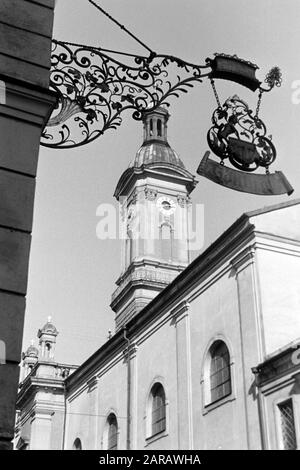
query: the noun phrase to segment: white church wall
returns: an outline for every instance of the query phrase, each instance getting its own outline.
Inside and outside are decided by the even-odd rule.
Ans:
[[[87,392],[88,388],[86,384],[84,387],[79,389],[76,394],[75,398],[71,397],[68,397],[67,402],[66,425],[66,438],[65,449],[72,449],[74,443],[76,439],[80,439],[83,449],[90,449],[89,434],[89,429],[91,421],[89,416],[90,410],[89,402],[87,398]]]
[[[259,343],[257,330],[255,284],[253,280],[254,258],[250,257],[246,262],[240,262],[238,275],[229,258],[194,290],[188,294],[183,293],[182,298],[178,301],[155,322],[136,337],[131,339],[136,345],[135,354],[131,361],[132,373],[132,414],[131,447],[141,449],[173,449],[186,448],[190,445],[197,449],[209,449],[260,448],[257,408],[257,404],[253,398],[253,375],[250,368],[259,362]],[[68,449],[77,436],[76,431],[82,442],[83,448],[102,448],[107,415],[112,411],[117,415],[119,427],[119,449],[126,449],[127,367],[123,360],[115,360],[111,367],[95,370],[94,375],[99,376],[98,387],[98,408],[99,418],[97,426],[85,417],[90,411],[86,389],[79,391],[68,407]],[[215,405],[204,408],[203,361],[213,338],[225,340],[231,354],[232,394]],[[167,403],[167,427],[166,432],[152,439],[147,429],[147,401],[151,388],[155,381],[160,381],[165,388]],[[175,316],[171,314],[185,298],[189,302],[188,315],[190,319],[190,351],[185,354],[183,349],[189,349],[188,329],[178,325]],[[191,392],[186,384],[185,368],[191,368]],[[96,445],[90,438],[97,433]],[[192,420],[192,432],[188,431],[189,421]],[[190,413],[185,422],[183,412]],[[190,412],[187,405],[190,401],[191,407]],[[241,246],[239,251],[248,250]],[[239,290],[236,277],[239,276]],[[178,370],[181,374],[178,381]],[[186,320],[182,319],[182,326]],[[233,254],[237,257],[238,251]],[[213,433],[208,431],[214,429]]]
[[[282,347],[300,336],[300,247],[296,245],[281,241],[261,240],[257,253],[261,294],[261,298],[263,317],[263,328],[265,340],[265,352],[267,355]]]
[[[258,249],[257,253],[260,281],[263,318],[263,326],[265,338],[265,353],[269,354],[300,336],[300,249],[300,203],[296,204],[291,201],[292,205],[251,217],[251,223],[255,224],[258,240]]]
[[[241,341],[238,302],[236,280],[229,266],[223,276],[216,280],[207,288],[202,291],[191,303],[190,311],[191,319],[191,331],[193,402],[194,428],[194,444],[196,449],[222,449],[247,448],[247,430],[245,426],[245,420],[240,417],[245,415],[245,397],[243,391],[243,378],[241,356]],[[209,348],[217,340],[224,341],[230,352],[232,384],[232,394],[214,405],[206,406],[205,391],[207,384],[204,378],[205,359]],[[214,428],[214,432],[209,431]]]
[[[137,360],[136,393],[137,401],[135,430],[136,434],[136,449],[178,449],[177,420],[178,413],[177,406],[177,381],[176,358],[176,332],[170,316],[166,322],[162,318],[151,327],[151,333],[149,328],[144,338],[137,339],[138,348],[137,351]],[[161,383],[165,389],[166,401],[166,432],[155,437],[151,437],[151,429],[149,429],[149,423],[151,416],[151,410],[149,404],[149,396],[152,386],[157,382]]]
[[[254,223],[256,231],[267,233],[281,237],[287,238],[300,241],[300,203],[296,204],[295,205],[292,200],[293,205],[289,207],[283,207],[282,209],[272,210],[256,216],[251,216],[251,223]]]
[[[114,413],[116,416],[118,424],[118,449],[126,449],[126,433],[127,411],[127,365],[122,351],[118,356],[118,360],[110,367],[105,367],[106,371],[99,377],[99,413],[98,448],[106,449],[107,448],[105,436],[107,424],[107,419],[110,413]]]
[[[69,395],[67,402],[67,418],[66,449],[71,449],[76,438],[80,439],[82,444],[82,448],[91,450],[105,448],[104,436],[106,421],[110,413],[114,412],[118,420],[119,432],[119,440],[118,445],[120,449],[126,449],[126,408],[127,386],[127,368],[122,356],[111,364],[107,364],[105,368],[101,370],[100,368],[95,369],[92,379],[90,379],[90,385],[86,384]]]

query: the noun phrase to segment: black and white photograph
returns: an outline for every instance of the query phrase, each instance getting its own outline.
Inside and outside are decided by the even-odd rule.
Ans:
[[[216,451],[256,451],[247,455],[260,459],[261,451],[300,450],[300,0],[0,0],[0,450],[46,451],[50,458],[67,455],[90,468],[107,466],[135,469],[142,465],[202,465],[216,458],[232,464],[237,454]],[[27,454],[27,463],[37,461],[38,452]]]

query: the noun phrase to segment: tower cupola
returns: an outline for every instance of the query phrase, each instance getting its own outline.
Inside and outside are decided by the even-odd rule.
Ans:
[[[167,110],[162,107],[157,107],[156,110],[146,113],[143,120],[144,128],[144,143],[148,142],[153,141],[167,142],[167,123],[169,118],[169,114]]]
[[[50,317],[49,315],[47,323],[43,327],[43,328],[38,330],[38,334],[40,351],[40,358],[43,360],[53,360],[54,358],[56,339],[58,332],[52,321],[51,315]]]
[[[23,379],[29,374],[37,362],[39,353],[38,349],[34,346],[34,340],[32,340],[30,345],[25,352],[23,352],[22,356],[23,364],[22,362],[23,368]]]
[[[185,168],[183,163],[175,151],[171,147],[168,142],[167,135],[167,124],[170,115],[166,109],[162,107],[160,107],[153,111],[146,113],[143,120],[144,136],[143,144],[138,151],[131,165],[136,168],[155,163],[163,163],[177,167]]]

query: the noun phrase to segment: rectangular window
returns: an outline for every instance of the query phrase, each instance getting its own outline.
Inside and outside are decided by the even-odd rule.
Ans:
[[[152,435],[154,435],[161,432],[165,430],[166,425],[165,424],[165,409],[164,405],[152,411]]]
[[[215,357],[212,359],[211,370],[210,382],[211,388],[211,402],[214,402],[226,396],[230,395],[231,391],[231,381],[230,372],[229,355],[227,354],[223,356]]]
[[[279,404],[278,406],[280,414],[280,421],[282,438],[283,446],[284,450],[297,450],[297,444],[295,424],[294,416],[293,403],[291,398],[283,403]]]
[[[165,404],[164,399],[161,395],[156,395],[153,400],[152,419],[152,435],[154,435],[161,432],[165,430],[166,425],[165,410]]]

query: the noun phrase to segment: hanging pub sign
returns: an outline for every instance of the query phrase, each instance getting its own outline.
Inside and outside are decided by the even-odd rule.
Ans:
[[[281,84],[281,74],[278,67],[274,67],[267,75],[265,81],[269,88],[263,88],[255,76],[256,65],[233,56],[222,54],[216,54],[213,60],[207,59],[213,70],[209,76],[218,106],[213,113],[212,120],[212,126],[209,130],[207,136],[208,144],[211,150],[219,159],[218,163],[209,157],[209,151],[205,154],[199,166],[197,173],[223,186],[239,191],[260,195],[270,195],[291,194],[294,190],[282,172],[270,173],[269,168],[276,158],[276,150],[271,137],[267,135],[266,126],[259,116],[262,94]],[[253,91],[259,89],[258,101],[255,115],[246,102],[236,95],[228,98],[222,106],[215,86],[214,77],[234,81],[249,88]],[[264,174],[254,172],[263,168]],[[229,163],[228,167],[225,163]]]

